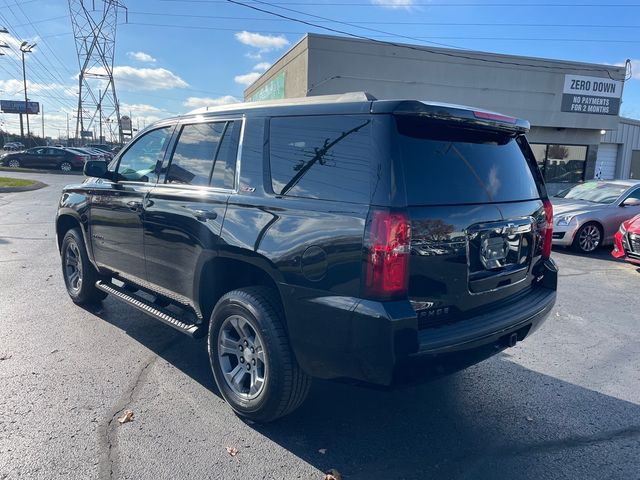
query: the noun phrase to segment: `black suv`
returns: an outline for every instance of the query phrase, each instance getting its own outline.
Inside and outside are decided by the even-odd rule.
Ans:
[[[556,299],[557,270],[551,258],[552,211],[536,161],[525,138],[528,122],[489,112],[412,100],[376,100],[365,94],[236,105],[200,111],[159,122],[143,131],[109,163],[88,161],[84,183],[64,188],[56,221],[65,282],[71,299],[79,304],[101,301],[108,293],[192,337],[207,336],[210,362],[220,392],[238,414],[266,422],[290,413],[304,401],[312,377],[354,379],[372,384],[391,385],[406,365],[416,365],[426,359],[444,366],[462,358],[469,365],[528,337],[548,315]]]

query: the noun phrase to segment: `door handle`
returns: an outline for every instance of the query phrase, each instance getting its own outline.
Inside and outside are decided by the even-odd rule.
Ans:
[[[127,202],[127,206],[128,206],[130,210],[135,211],[140,211],[142,208],[142,202],[134,201],[131,201]]]
[[[217,213],[214,211],[199,209],[193,209],[195,210],[191,210],[192,215],[197,219],[200,221],[206,222],[208,220],[213,220],[217,218]]]

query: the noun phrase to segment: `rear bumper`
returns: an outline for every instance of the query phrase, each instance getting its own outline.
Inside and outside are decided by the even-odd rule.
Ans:
[[[490,312],[437,328],[419,329],[416,313],[409,301],[379,302],[341,297],[325,310],[316,303],[312,314],[308,304],[304,316],[292,317],[292,305],[285,306],[289,320],[289,332],[294,352],[302,369],[312,376],[323,378],[348,378],[380,385],[390,385],[394,382],[399,368],[408,361],[421,360],[437,361],[454,356],[467,365],[472,364],[500,351],[534,332],[548,316],[555,303],[557,283],[557,269],[552,261],[546,261],[543,279],[534,286],[529,294]]]

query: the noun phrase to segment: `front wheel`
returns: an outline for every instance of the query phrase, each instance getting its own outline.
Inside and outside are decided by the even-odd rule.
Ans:
[[[602,243],[603,235],[602,229],[597,223],[590,222],[580,227],[575,236],[572,246],[574,250],[580,253],[587,254],[593,253]]]
[[[60,163],[59,167],[61,171],[66,172],[71,172],[72,168],[72,164],[71,163],[67,161],[64,161]]]
[[[68,293],[74,303],[81,305],[92,304],[100,301],[105,298],[107,294],[95,287],[96,282],[100,279],[98,272],[90,262],[88,258],[83,238],[79,229],[73,229],[69,230],[65,235],[62,242],[61,251],[63,276]]]
[[[12,168],[19,168],[20,166],[20,161],[17,159],[10,159],[7,163],[8,166]]]
[[[284,326],[284,314],[276,292],[266,287],[251,287],[231,291],[220,299],[212,312],[208,337],[208,349],[211,366],[217,385],[223,397],[238,414],[258,422],[268,422],[289,414],[302,404],[310,389],[310,379],[300,368],[292,352]]]

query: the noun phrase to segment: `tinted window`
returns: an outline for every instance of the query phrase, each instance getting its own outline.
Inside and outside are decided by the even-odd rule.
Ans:
[[[571,145],[545,144],[530,144],[546,182],[559,183],[578,183],[583,181],[587,154],[588,149],[587,146]]]
[[[273,190],[276,194],[360,203],[368,203],[370,196],[370,181],[369,166],[372,153],[371,149],[370,118],[362,116],[317,116],[313,117],[297,117],[275,118],[270,121],[270,162]]]
[[[214,160],[226,123],[219,122],[217,123],[205,123],[186,125],[182,128],[171,162],[167,176],[167,183],[177,183],[208,186]]]
[[[166,145],[171,135],[173,127],[167,127],[155,130],[146,133],[134,141],[120,159],[117,172],[119,178],[132,181],[150,182],[150,173],[155,171],[156,165],[158,161],[162,161]]]
[[[220,188],[233,189],[235,184],[235,173],[237,152],[241,126],[241,122],[229,122],[217,152],[211,183],[211,186]]]
[[[415,205],[453,204],[516,201],[538,198],[539,194],[531,169],[515,139],[503,133],[449,127],[437,122],[406,116],[397,116],[396,121],[398,135],[396,137],[401,154],[408,202]]]

